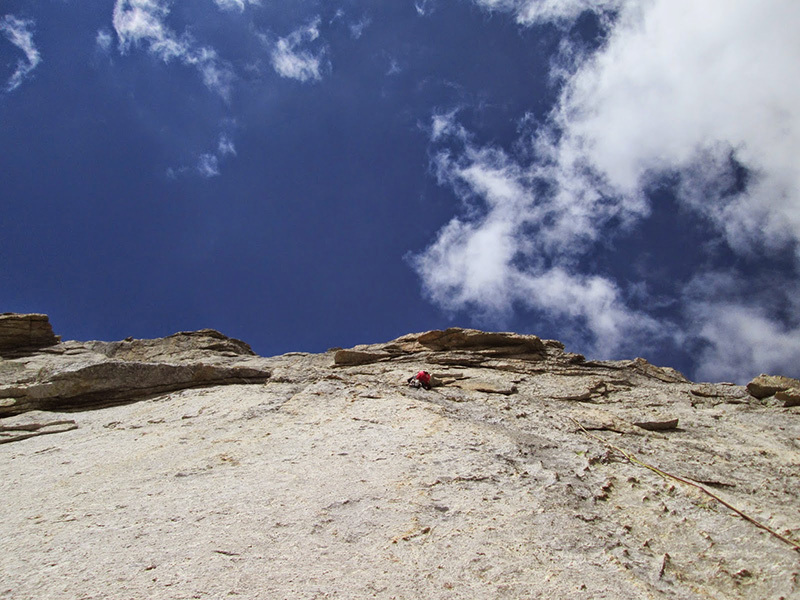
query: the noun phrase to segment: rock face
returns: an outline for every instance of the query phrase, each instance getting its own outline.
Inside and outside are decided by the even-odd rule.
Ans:
[[[27,350],[34,350],[56,344],[59,340],[54,334],[47,315],[39,314],[25,314],[5,313],[0,315],[0,356]]]
[[[678,373],[643,361],[591,361],[565,351],[561,343],[518,334],[453,329],[408,335],[389,342],[318,354],[293,353],[271,358],[256,357],[245,344],[207,329],[156,340],[62,343],[0,363],[0,383],[9,402],[0,424],[0,567],[1,598],[490,598],[739,599],[800,597],[800,512],[800,410],[760,400],[739,385],[690,382]],[[408,388],[405,379],[423,367],[434,375],[432,391]]]
[[[0,365],[0,416],[8,416],[34,410],[72,410],[97,408],[148,396],[193,387],[234,383],[264,383],[271,374],[259,364],[253,364],[254,353],[246,343],[227,337],[213,330],[207,329],[195,332],[183,332],[158,340],[128,340],[120,342],[67,342],[48,347],[41,352],[27,354],[23,359],[3,361]]]

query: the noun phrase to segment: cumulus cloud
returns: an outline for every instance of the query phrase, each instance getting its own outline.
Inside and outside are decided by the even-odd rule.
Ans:
[[[692,184],[684,188],[683,200],[718,224],[732,245],[741,248],[765,236],[779,239],[800,238],[800,105],[800,46],[796,41],[796,29],[800,24],[800,4],[784,0],[768,0],[762,3],[732,3],[720,0],[698,3],[685,0],[661,0],[646,4],[646,9],[625,8],[605,48],[579,68],[567,85],[555,121],[565,133],[559,143],[560,161],[579,156],[602,174],[615,189],[627,194],[638,194],[649,173],[670,170],[686,174]],[[731,156],[754,174],[743,194],[719,194],[727,188],[719,182],[729,176]],[[704,189],[702,196],[688,191]]]
[[[465,143],[455,157],[452,151],[441,151],[433,161],[440,182],[453,188],[464,202],[464,216],[452,219],[439,233],[435,242],[411,261],[422,278],[426,294],[432,301],[448,310],[468,310],[485,322],[502,325],[518,308],[538,311],[582,339],[589,340],[586,345],[596,355],[608,357],[628,346],[634,340],[650,339],[653,343],[670,334],[669,329],[643,313],[626,307],[623,292],[615,282],[604,276],[577,272],[572,267],[573,259],[593,241],[603,222],[620,211],[613,204],[605,215],[603,206],[565,202],[561,194],[540,193],[537,189],[550,184],[536,169],[521,165],[499,148],[474,146],[451,113],[434,117],[430,135],[436,140],[450,134]]]
[[[508,12],[524,26],[550,22],[566,24],[591,9],[607,29],[604,45],[591,54],[566,51],[557,67],[562,94],[553,112],[520,142],[528,151],[520,154],[476,143],[456,121],[456,112],[434,115],[430,129],[432,141],[445,147],[432,161],[440,182],[452,188],[463,201],[463,214],[452,220],[414,261],[428,295],[444,308],[507,317],[516,306],[577,320],[586,333],[575,338],[583,347],[602,346],[612,355],[629,340],[694,340],[700,373],[742,379],[756,370],[778,369],[797,362],[800,307],[790,299],[797,270],[773,278],[774,294],[782,299],[783,311],[766,311],[746,295],[721,303],[718,296],[687,293],[677,300],[682,308],[671,320],[658,319],[625,302],[644,288],[636,282],[617,281],[586,266],[599,245],[636,228],[651,212],[649,186],[669,175],[682,208],[700,216],[730,251],[741,256],[772,256],[800,243],[800,51],[795,32],[800,24],[800,4],[787,0],[767,0],[763,3],[677,0],[624,1],[473,0],[487,10]]]
[[[625,7],[604,48],[577,69],[568,82],[553,120],[562,135],[551,149],[560,168],[578,159],[600,176],[621,206],[644,197],[645,185],[656,175],[670,173],[679,176],[678,201],[711,223],[732,250],[741,256],[770,256],[800,242],[800,79],[800,50],[795,33],[800,23],[800,4],[778,0],[758,4],[717,1],[698,3],[660,0],[640,9]],[[727,296],[712,292],[707,297],[688,293],[683,306],[693,336],[704,345],[697,372],[707,377],[741,378],[760,371],[797,369],[799,311],[769,314],[751,297],[741,296],[736,303],[718,300]],[[797,273],[796,268],[771,281],[772,294],[788,303],[787,290]],[[749,174],[742,182],[736,179],[739,165]]]
[[[234,75],[229,66],[220,59],[215,49],[200,45],[188,34],[179,36],[166,25],[165,21],[170,12],[169,3],[164,0],[117,0],[113,12],[113,25],[119,41],[120,52],[125,53],[133,47],[144,46],[152,54],[164,62],[177,60],[198,70],[205,85],[224,98],[229,99]]]
[[[41,61],[41,56],[33,41],[33,32],[34,22],[30,20],[17,18],[12,15],[6,15],[0,21],[0,34],[4,35],[9,41],[24,53],[24,59],[18,61],[14,72],[9,79],[6,85],[6,92],[12,91],[20,86],[23,81],[38,65]]]
[[[318,17],[308,25],[298,28],[287,36],[279,39],[275,42],[271,52],[271,61],[274,69],[282,77],[295,79],[302,82],[321,80],[322,76],[321,71],[325,54],[325,48],[319,48],[316,52],[306,47],[319,38],[319,27],[320,21]]]

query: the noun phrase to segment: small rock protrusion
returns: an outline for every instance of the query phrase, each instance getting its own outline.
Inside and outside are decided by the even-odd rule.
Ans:
[[[784,407],[800,406],[800,387],[792,387],[775,393],[775,398],[784,402]]]
[[[54,345],[60,342],[60,338],[54,334],[48,316],[44,314],[31,314],[3,313],[0,317],[0,352],[19,350],[34,350]]]
[[[749,393],[754,397],[758,399],[762,399],[793,388],[800,389],[800,380],[778,375],[761,374],[749,382],[746,387]]]

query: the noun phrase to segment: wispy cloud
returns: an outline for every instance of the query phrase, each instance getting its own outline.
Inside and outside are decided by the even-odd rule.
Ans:
[[[113,42],[113,37],[111,33],[104,28],[98,31],[95,39],[97,47],[104,52],[110,52]]]
[[[117,0],[113,12],[113,25],[119,40],[120,51],[124,53],[137,46],[144,46],[152,54],[164,62],[177,60],[198,70],[205,85],[227,100],[230,96],[232,83],[235,77],[232,70],[218,55],[214,48],[200,45],[187,33],[179,36],[164,23],[169,13],[169,3],[164,0]]]
[[[414,8],[419,16],[425,16],[429,14],[433,11],[433,0],[417,0],[414,4]]]
[[[643,288],[586,267],[599,245],[634,229],[651,213],[648,185],[666,175],[676,182],[677,202],[709,224],[718,240],[739,256],[784,257],[800,244],[800,49],[795,40],[800,20],[800,4],[778,0],[759,4],[680,0],[625,1],[473,0],[488,10],[509,12],[521,25],[570,21],[589,9],[597,12],[608,32],[605,44],[593,54],[565,52],[560,63],[561,98],[552,113],[517,142],[527,148],[525,160],[500,148],[478,144],[455,122],[455,113],[434,116],[430,137],[444,148],[433,159],[439,180],[461,196],[465,210],[440,231],[436,241],[414,260],[430,298],[445,308],[505,317],[519,306],[549,315],[574,318],[585,330],[574,339],[604,355],[614,354],[630,340],[693,340],[700,372],[741,379],[755,372],[797,365],[800,304],[792,301],[800,258],[782,274],[772,273],[771,293],[780,299],[782,311],[765,311],[751,294],[723,303],[718,295],[693,292],[676,299],[681,308],[670,321],[648,314],[646,304],[634,307],[628,299]],[[733,271],[731,276],[744,282],[745,273]]]
[[[468,133],[464,127],[457,121],[457,115],[460,109],[456,108],[446,112],[433,113],[429,134],[432,141],[438,141],[447,136],[452,136],[464,142],[468,141]],[[441,163],[442,159],[447,157],[447,155],[439,155],[439,162]],[[472,150],[474,153],[474,146]]]
[[[349,25],[349,28],[351,35],[354,39],[358,39],[362,36],[365,29],[371,24],[371,19],[365,17],[360,20],[356,22]]]
[[[632,4],[631,0],[474,0],[476,4],[487,10],[513,13],[517,22],[524,25],[532,25],[542,23],[561,23],[573,21],[583,13],[589,11],[600,14],[620,9],[623,5]]]
[[[236,156],[236,150],[232,139],[228,133],[223,132],[219,137],[215,151],[207,153],[201,154],[196,165],[196,170],[201,176],[209,178],[221,175],[221,164],[223,160],[230,156]]]
[[[626,307],[624,291],[608,277],[581,272],[574,267],[575,259],[591,247],[604,223],[621,214],[620,207],[598,207],[590,194],[567,199],[563,192],[556,194],[540,193],[537,189],[558,184],[551,177],[514,160],[501,149],[475,145],[450,114],[434,116],[431,138],[464,144],[459,151],[442,151],[434,158],[434,167],[440,182],[453,188],[464,203],[463,216],[454,218],[439,232],[435,243],[411,260],[423,280],[425,291],[432,301],[448,310],[468,310],[480,320],[494,325],[506,322],[517,308],[537,311],[560,323],[596,355],[608,357],[648,337],[653,344],[672,332],[645,313]]]
[[[220,175],[218,155],[212,154],[203,154],[198,158],[197,170],[203,177],[210,178]]]
[[[772,285],[769,277],[757,277],[754,281],[744,278],[733,270],[700,272],[689,282],[684,291],[688,315],[696,331],[695,337],[699,342],[697,376],[707,380],[723,380],[738,381],[743,379],[743,374],[760,372],[775,373],[792,373],[800,362],[800,324],[796,318],[800,313],[800,285],[795,281],[780,281],[781,290]],[[789,320],[776,318],[776,313],[787,311],[795,317]]]
[[[243,11],[247,5],[255,5],[257,6],[261,4],[260,0],[214,0],[216,5],[223,10],[231,11],[234,10]]]
[[[322,80],[322,69],[326,52],[325,47],[318,47],[315,51],[307,47],[319,38],[319,29],[320,19],[316,18],[308,25],[298,28],[287,36],[280,38],[274,43],[271,53],[271,61],[274,69],[282,77],[295,79],[302,82]]]
[[[228,134],[224,133],[220,135],[217,147],[217,153],[220,157],[224,157],[230,155],[235,156],[237,153],[233,142],[231,138]]]
[[[24,59],[18,61],[14,72],[9,79],[6,85],[6,92],[12,91],[20,86],[23,81],[37,66],[41,61],[41,56],[33,41],[33,32],[34,22],[30,20],[17,18],[12,15],[5,15],[0,21],[0,32],[14,45],[24,53]]]
[[[219,135],[216,146],[213,150],[199,154],[193,164],[174,167],[169,167],[166,171],[166,176],[170,179],[176,180],[182,177],[197,175],[206,178],[219,177],[222,173],[222,168],[223,164],[229,157],[236,156],[237,152],[233,141],[229,133],[224,132]],[[234,122],[228,122],[223,125],[229,128],[233,126]]]

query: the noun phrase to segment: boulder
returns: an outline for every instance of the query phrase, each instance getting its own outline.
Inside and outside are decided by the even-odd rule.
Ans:
[[[800,380],[778,375],[761,374],[749,382],[746,387],[749,393],[756,398],[761,399],[774,395],[778,392],[786,390],[790,388],[800,388]]]

